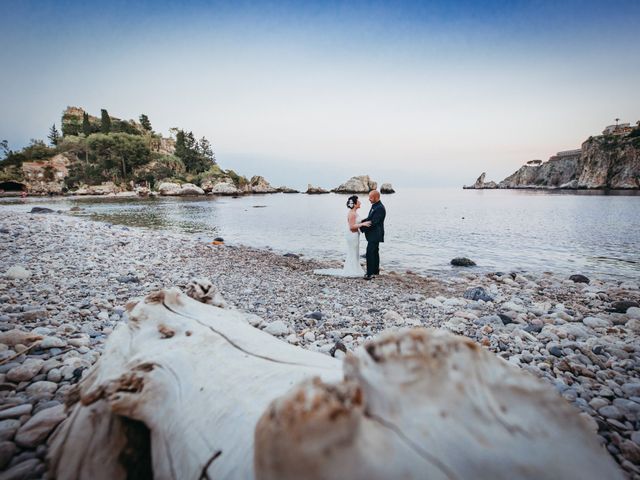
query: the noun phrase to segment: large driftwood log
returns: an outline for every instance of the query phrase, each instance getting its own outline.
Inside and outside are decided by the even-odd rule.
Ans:
[[[131,308],[129,324],[119,326],[111,335],[101,359],[79,385],[75,396],[70,399],[70,416],[58,429],[52,439],[49,462],[52,476],[62,479],[107,479],[156,477],[160,479],[243,478],[276,479],[299,478],[377,478],[490,478],[497,479],[526,478],[622,478],[618,468],[574,410],[548,386],[461,337],[434,330],[417,329],[386,333],[345,358],[344,367],[334,358],[289,345],[247,324],[247,314],[201,304],[174,290],[155,293]]]

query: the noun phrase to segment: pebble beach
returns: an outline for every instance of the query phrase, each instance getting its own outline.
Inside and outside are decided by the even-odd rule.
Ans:
[[[100,223],[59,212],[37,214],[0,211],[0,479],[46,478],[47,438],[65,417],[64,397],[98,359],[111,331],[127,319],[126,302],[166,287],[184,288],[193,277],[211,280],[231,307],[254,314],[253,325],[292,344],[338,357],[383,330],[416,326],[441,328],[469,337],[508,362],[544,380],[558,392],[558,401],[572,404],[629,478],[640,479],[640,277],[622,280],[570,277],[576,271],[535,274],[511,272],[476,273],[473,268],[458,268],[449,276],[427,277],[408,272],[385,271],[372,281],[318,276],[312,270],[341,266],[336,262],[325,262],[234,245],[231,238],[226,244],[213,245],[186,234]]]

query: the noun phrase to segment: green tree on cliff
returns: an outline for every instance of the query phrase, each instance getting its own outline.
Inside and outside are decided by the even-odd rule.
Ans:
[[[52,146],[57,146],[59,142],[60,139],[60,135],[54,123],[50,129],[48,137],[49,141]]]
[[[210,161],[211,163],[216,164],[215,154],[214,153],[211,145],[209,141],[203,136],[200,140],[198,144],[198,149],[201,155],[206,159]]]
[[[87,139],[87,143],[91,156],[96,159],[101,169],[106,172],[110,171],[119,173],[116,177],[121,175],[121,180],[126,180],[134,168],[148,163],[150,159],[150,152],[145,140],[139,136],[135,136],[124,133],[116,133],[108,135],[100,133],[93,134]]]
[[[85,137],[87,137],[92,133],[89,118],[88,112],[84,112],[83,115],[82,130]]]
[[[106,109],[102,109],[101,112],[101,132],[104,134],[109,134],[111,130],[111,120],[109,115]]]
[[[147,115],[145,114],[141,114],[139,118],[140,123],[144,129],[148,132],[152,132],[152,127],[149,119]]]
[[[215,165],[215,158],[210,143],[204,138],[199,142],[197,142],[192,132],[186,132],[183,130],[178,130],[176,134],[176,140],[175,155],[181,159],[188,173],[199,173],[207,171],[211,166]]]

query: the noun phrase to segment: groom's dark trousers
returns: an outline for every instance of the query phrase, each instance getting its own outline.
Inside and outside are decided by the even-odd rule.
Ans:
[[[367,243],[366,256],[367,269],[366,274],[369,275],[379,275],[379,266],[380,262],[379,251],[379,242],[373,242],[371,241]]]
[[[371,221],[371,227],[362,227],[361,230],[365,235],[367,242],[366,258],[367,262],[367,276],[379,274],[379,266],[380,262],[379,253],[379,243],[384,241],[384,222],[386,215],[386,211],[383,203],[379,201],[373,204],[368,216],[364,221]]]

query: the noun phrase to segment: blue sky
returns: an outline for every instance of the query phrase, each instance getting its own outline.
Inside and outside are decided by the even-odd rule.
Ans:
[[[331,187],[354,174],[370,173],[378,180],[409,186],[470,184],[482,170],[498,181],[529,159],[545,159],[558,150],[574,148],[618,117],[631,123],[640,119],[640,53],[640,1],[584,1],[470,2],[103,2],[2,2],[0,65],[0,136],[19,148],[31,138],[43,138],[67,105],[82,106],[95,115],[102,107],[120,118],[137,118],[140,113],[148,114],[155,129],[166,134],[171,126],[189,129],[212,140],[220,164],[248,175],[263,174],[274,183],[303,187],[309,182]]]

